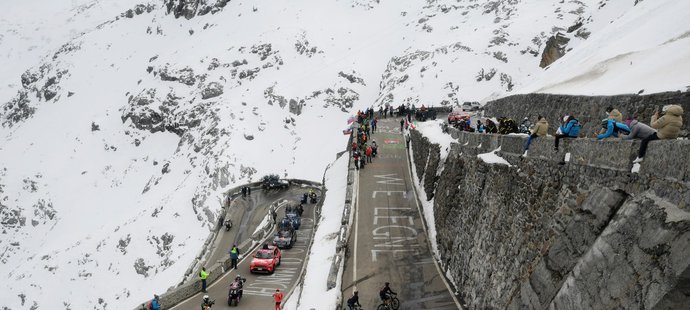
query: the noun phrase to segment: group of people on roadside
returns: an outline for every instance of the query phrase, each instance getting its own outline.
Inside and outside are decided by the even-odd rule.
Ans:
[[[649,142],[656,140],[675,139],[679,136],[683,121],[682,120],[683,108],[679,105],[667,105],[662,107],[661,114],[658,110],[652,117],[649,126],[634,117],[624,120],[621,111],[609,106],[606,110],[607,117],[601,121],[601,129],[594,136],[599,140],[615,137],[625,140],[640,139],[641,143],[637,158],[632,162],[637,163],[642,162],[646,154]],[[555,141],[554,150],[558,152],[559,146],[559,141],[562,139],[575,138],[579,137],[582,125],[578,119],[572,115],[565,115],[555,134]],[[547,135],[549,124],[543,116],[538,115],[536,124],[530,128],[528,139],[524,147],[525,156],[529,148],[533,140]]]
[[[373,115],[369,119],[368,112],[364,113],[358,112],[358,122],[360,125],[352,133],[353,137],[352,138],[351,152],[356,170],[363,169],[367,163],[372,163],[373,158],[376,157],[378,150],[378,146],[375,140],[370,140],[370,133],[375,132],[378,119]],[[373,109],[367,109],[369,110],[373,111]]]

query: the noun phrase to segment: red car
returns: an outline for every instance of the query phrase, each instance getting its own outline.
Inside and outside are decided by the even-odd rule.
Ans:
[[[460,111],[452,111],[448,116],[448,123],[452,124],[461,120],[466,120],[470,119],[470,114],[466,112]]]
[[[254,255],[252,260],[250,264],[250,273],[261,272],[266,272],[270,274],[274,272],[276,267],[280,265],[281,261],[281,252],[279,248],[272,246],[266,246],[263,248],[258,250]]]

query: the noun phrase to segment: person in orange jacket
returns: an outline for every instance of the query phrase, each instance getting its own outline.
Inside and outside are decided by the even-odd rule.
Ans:
[[[274,297],[276,306],[275,310],[280,310],[283,297],[282,291],[281,293],[279,289],[276,289],[276,291],[272,296]]]
[[[367,163],[371,163],[372,161],[373,152],[373,148],[371,146],[367,146],[365,153],[367,158]]]

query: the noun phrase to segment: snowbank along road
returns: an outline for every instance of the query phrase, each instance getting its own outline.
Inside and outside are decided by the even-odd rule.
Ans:
[[[355,180],[356,204],[353,236],[348,243],[349,253],[343,278],[343,297],[346,301],[355,290],[359,291],[360,301],[365,309],[375,309],[381,303],[378,293],[385,282],[390,282],[392,290],[397,293],[401,304],[400,309],[456,309],[460,307],[449,290],[434,262],[427,241],[408,165],[404,139],[400,131],[399,119],[389,118],[378,122],[379,131],[373,134],[373,138],[379,146],[378,156],[357,173]]]
[[[228,289],[235,276],[240,275],[245,278],[243,297],[238,306],[247,309],[259,309],[274,306],[272,295],[278,288],[286,295],[296,285],[307,256],[309,244],[313,236],[316,204],[305,204],[300,228],[297,232],[297,240],[292,248],[282,250],[281,262],[273,274],[253,274],[249,272],[249,266],[253,256],[259,247],[248,253],[244,253],[238,264],[238,269],[229,271],[215,282],[209,284],[207,295],[216,302],[212,309],[229,309],[228,302]],[[244,239],[249,238],[261,220],[250,220],[255,217],[259,219],[268,214],[269,206],[274,202],[286,199],[293,203],[298,203],[303,193],[309,191],[308,187],[291,186],[290,190],[273,194],[271,190],[265,195],[248,198],[236,198],[244,201],[234,201],[229,205],[248,209],[252,212],[244,210],[245,215],[241,217],[249,220],[237,222],[229,233],[225,233],[227,240],[219,243],[228,246],[218,246],[212,256],[217,257],[224,257],[232,244],[236,242],[236,238],[229,235],[235,230],[235,225],[247,227]],[[204,293],[200,293],[171,308],[177,310],[199,310]],[[277,212],[277,221],[284,216],[285,205],[281,205]],[[275,229],[261,242],[271,244],[275,232]],[[260,204],[246,203],[250,199],[256,199]],[[321,192],[316,188],[320,200]]]

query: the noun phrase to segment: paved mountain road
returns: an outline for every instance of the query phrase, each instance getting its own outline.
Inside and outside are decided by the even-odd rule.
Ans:
[[[274,307],[274,302],[271,296],[277,287],[286,295],[296,284],[306,259],[309,244],[313,236],[315,213],[316,204],[306,204],[302,218],[301,228],[297,232],[297,241],[292,248],[282,250],[282,260],[280,265],[273,274],[250,274],[249,265],[256,249],[248,253],[244,253],[238,264],[238,269],[229,271],[214,283],[210,284],[207,289],[209,297],[217,302],[212,309],[237,309],[227,305],[227,297],[229,285],[238,273],[247,280],[244,285],[244,295],[238,307],[246,309],[270,309]],[[257,195],[260,191],[253,192],[251,198],[237,197],[231,204],[231,212],[235,212],[243,219],[234,224],[232,230],[228,232],[222,231],[222,239],[212,257],[222,258],[226,256],[229,248],[233,243],[249,238],[268,211],[268,207],[275,201],[285,199],[298,202],[304,192],[308,191],[310,187],[291,186],[288,191],[271,191],[265,195]],[[177,310],[199,310],[204,293],[200,293],[171,308]],[[268,235],[264,242],[271,244],[275,230],[275,226],[273,232]],[[278,221],[284,214],[284,206],[278,210]],[[243,230],[244,237],[240,237],[236,230]],[[321,195],[320,189],[316,189],[320,199]],[[216,261],[209,260],[208,266]]]
[[[378,156],[355,176],[356,207],[354,218],[353,233],[348,246],[349,251],[343,278],[343,296],[346,301],[351,295],[355,288],[359,291],[360,301],[365,309],[375,309],[381,302],[378,295],[379,290],[385,282],[390,282],[392,290],[397,292],[401,305],[400,309],[456,309],[461,308],[451,293],[434,262],[429,247],[410,173],[404,139],[400,132],[399,118],[388,118],[378,122],[379,131],[373,134],[373,138],[379,146]]]

